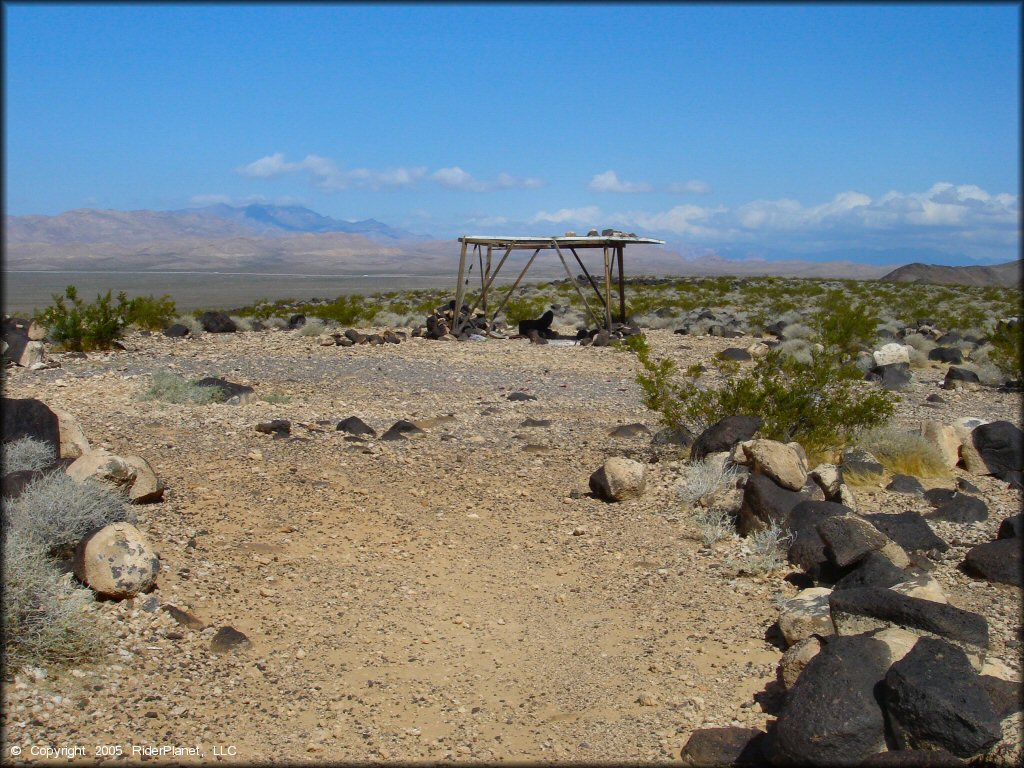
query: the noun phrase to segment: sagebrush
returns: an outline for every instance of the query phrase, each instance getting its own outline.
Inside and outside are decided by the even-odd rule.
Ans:
[[[198,386],[194,383],[167,371],[154,371],[151,376],[150,384],[143,394],[143,398],[177,404],[206,404],[222,402],[226,399],[224,391],[217,387]]]
[[[55,449],[49,444],[30,437],[24,437],[13,441],[4,442],[2,452],[2,463],[4,473],[30,470],[35,471],[43,470],[53,466],[58,458]]]

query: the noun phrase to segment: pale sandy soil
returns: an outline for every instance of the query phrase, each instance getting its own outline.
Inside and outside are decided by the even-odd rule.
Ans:
[[[675,490],[684,465],[645,437],[615,441],[607,433],[620,423],[659,424],[641,402],[633,356],[611,350],[505,341],[450,343],[414,339],[397,346],[320,347],[314,338],[270,331],[184,340],[131,336],[128,351],[63,362],[61,370],[8,372],[6,397],[35,397],[78,416],[93,444],[146,457],[169,486],[165,502],[138,508],[140,524],[163,558],[156,599],[193,612],[208,629],[183,628],[164,612],[141,610],[147,599],[95,605],[109,639],[109,656],[37,681],[23,675],[4,686],[5,752],[11,746],[80,746],[93,761],[98,747],[198,746],[210,762],[216,746],[229,762],[331,762],[361,760],[555,761],[672,760],[696,727],[732,724],[763,727],[770,717],[753,698],[774,680],[781,651],[767,635],[779,612],[772,599],[796,594],[783,569],[762,577],[737,576],[743,542],[729,539],[708,552]],[[985,614],[991,623],[992,654],[1020,673],[1020,590],[973,580],[955,569],[969,546],[991,539],[1000,520],[1018,511],[1021,497],[990,477],[974,478],[991,508],[988,522],[939,532],[955,546],[934,572],[952,604]],[[187,377],[215,375],[293,398],[285,404],[183,406],[140,400],[154,370],[173,370]],[[941,380],[945,368],[919,370],[899,409],[899,423],[970,416],[1019,421],[1018,396],[998,393],[941,393],[947,402],[934,409],[922,404]],[[587,476],[612,454],[648,461],[648,490],[640,500],[610,505],[587,496]],[[333,425],[353,414],[383,433],[398,418],[424,422],[427,435],[399,443],[348,443]],[[689,366],[728,346],[747,346],[753,339],[690,338],[653,330],[651,346]],[[861,512],[928,508],[923,500],[864,488],[857,497]],[[212,655],[209,636],[227,624],[249,635],[252,651]],[[291,438],[278,440],[255,431],[257,421],[291,419]],[[505,396],[516,389],[537,395],[537,401],[509,402]],[[550,427],[521,427],[527,417],[552,420]],[[925,483],[952,487],[953,478]]]

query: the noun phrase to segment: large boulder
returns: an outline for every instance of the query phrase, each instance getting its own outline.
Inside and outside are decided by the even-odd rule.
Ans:
[[[798,504],[808,498],[803,492],[790,491],[782,488],[765,475],[751,475],[746,482],[741,506],[737,520],[737,530],[743,536],[768,527],[772,524],[784,525],[791,510]]]
[[[978,576],[988,581],[1013,585],[1019,587],[1024,586],[1024,561],[1022,561],[1021,543],[1018,538],[1002,538],[975,546],[967,552],[963,565],[964,570],[969,574]]]
[[[947,390],[960,389],[972,390],[980,387],[980,380],[977,374],[973,370],[955,366],[950,366],[945,376],[942,384],[942,388]]]
[[[777,673],[778,680],[786,690],[790,689],[807,665],[817,654],[821,649],[822,643],[817,636],[810,635],[791,645],[784,653],[780,661]]]
[[[146,591],[154,586],[159,570],[159,558],[141,531],[125,521],[111,524],[90,533],[79,542],[74,555],[73,566],[75,577],[102,596],[118,599],[127,598]]]
[[[818,531],[818,526],[830,517],[850,514],[851,510],[843,505],[825,501],[802,501],[791,510],[786,519],[785,525],[792,538],[788,548],[787,557],[789,562],[800,567],[817,582],[823,580],[832,582],[841,575],[831,565],[825,542]]]
[[[849,514],[829,516],[817,524],[817,531],[828,548],[827,552],[836,565],[844,568],[862,560],[870,553],[881,549],[889,539],[869,522],[858,516]]]
[[[763,750],[773,765],[855,765],[869,756],[886,749],[884,715],[874,695],[874,690],[890,665],[890,654],[884,642],[867,636],[832,638],[809,662],[788,693],[778,719],[767,735]]]
[[[960,365],[963,361],[963,354],[961,349],[957,347],[944,347],[940,346],[934,348],[929,351],[927,356],[929,360],[943,363]]]
[[[997,534],[997,539],[1024,538],[1024,514],[1020,513],[1006,518],[1000,524]]]
[[[198,319],[204,330],[210,333],[233,333],[237,331],[237,327],[235,323],[229,316],[222,312],[212,311],[208,311],[201,314]]]
[[[3,420],[2,441],[8,442],[28,437],[48,445],[53,451],[54,455],[60,456],[60,440],[59,417],[47,406],[36,398],[17,399],[4,397],[2,401]]]
[[[137,470],[122,458],[103,448],[96,448],[85,452],[66,469],[66,473],[71,477],[80,481],[92,479],[102,483],[113,490],[127,492],[134,482],[137,476]]]
[[[829,601],[831,590],[826,588],[814,587],[802,591],[784,603],[778,620],[779,628],[788,646],[792,646],[804,639],[813,636],[825,637],[836,633],[831,617]]]
[[[41,341],[34,341],[30,340],[26,344],[17,363],[22,367],[29,368],[43,364],[45,360],[45,344]]]
[[[729,416],[721,420],[704,431],[694,443],[691,449],[691,461],[697,461],[703,459],[707,454],[728,451],[737,443],[752,439],[757,430],[761,425],[763,420],[758,417],[742,416]]]
[[[854,635],[895,626],[923,636],[937,636],[950,641],[964,650],[975,668],[980,669],[988,646],[988,624],[983,616],[942,603],[903,595],[889,589],[868,587],[859,589],[834,590],[830,596],[832,618],[838,635]]]
[[[970,473],[976,475],[987,475],[990,471],[974,446],[973,437],[973,430],[989,422],[973,417],[963,417],[958,419],[951,425],[960,443],[960,464]]]
[[[28,320],[17,318],[4,318],[2,326],[2,340],[6,346],[3,351],[2,356],[4,360],[19,365],[26,346],[30,340],[28,333],[30,325]]]
[[[869,370],[865,376],[865,380],[879,383],[883,389],[892,391],[901,389],[911,382],[912,377],[908,363],[894,363],[892,364],[875,366]]]
[[[597,470],[589,477],[589,487],[594,494],[607,501],[615,502],[638,498],[642,495],[645,488],[646,478],[646,471],[644,465],[633,460],[622,457],[611,457]]]
[[[91,446],[78,419],[68,412],[57,409],[52,409],[58,418],[59,427],[60,457],[74,459],[78,458],[91,449]]]
[[[738,768],[763,765],[764,759],[761,751],[761,747],[765,733],[757,729],[729,726],[705,728],[694,731],[682,749],[680,756],[683,765],[696,767],[713,766],[731,766]]]
[[[911,353],[914,349],[908,345],[904,345],[897,343],[890,343],[883,346],[879,349],[873,352],[873,359],[876,366],[883,366],[903,363],[909,365]]]
[[[938,448],[946,468],[951,470],[955,468],[959,461],[959,453],[961,442],[955,430],[950,426],[931,420],[923,420],[920,424],[919,432],[926,439]]]
[[[163,499],[165,488],[164,484],[156,474],[149,462],[141,456],[133,455],[124,456],[124,462],[135,471],[136,475],[128,490],[128,500],[134,504],[143,504],[159,502]]]
[[[335,430],[358,436],[365,435],[372,437],[376,437],[376,431],[357,416],[350,416],[338,422]]]
[[[794,446],[767,439],[755,439],[740,444],[753,473],[765,474],[782,487],[794,491],[800,491],[805,485],[807,478],[806,462]]]
[[[1018,472],[1024,469],[1024,432],[1014,424],[1008,421],[995,421],[976,427],[971,433],[973,445],[990,474],[1001,478],[1007,472]]]
[[[903,582],[907,579],[907,572],[893,563],[890,559],[880,552],[874,551],[868,553],[863,559],[858,562],[856,567],[837,581],[833,588],[834,590],[855,589],[863,587],[874,587],[887,588]]]
[[[885,676],[881,696],[897,746],[906,749],[943,749],[964,758],[978,754],[997,742],[1001,736],[1000,721],[993,709],[989,696],[963,651],[940,638],[922,637],[908,654],[892,665]]]

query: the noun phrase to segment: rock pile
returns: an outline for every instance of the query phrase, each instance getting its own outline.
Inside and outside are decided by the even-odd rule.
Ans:
[[[321,346],[335,346],[348,347],[359,345],[381,346],[385,344],[399,344],[407,339],[405,331],[386,330],[382,333],[365,334],[355,329],[350,328],[341,333],[324,333],[317,338]]]
[[[15,365],[33,370],[38,370],[60,366],[58,362],[47,360],[45,342],[47,329],[34,321],[4,315],[2,323],[2,338],[0,338],[0,352],[5,367]]]
[[[453,330],[457,323],[461,325],[460,333],[457,338],[461,340],[467,340],[474,335],[482,336],[490,331],[495,330],[487,321],[485,313],[478,307],[471,314],[469,305],[462,304],[456,319],[455,301],[451,300],[445,305],[438,307],[432,314],[428,315],[423,326],[418,326],[412,331],[412,336],[440,340],[454,340]]]

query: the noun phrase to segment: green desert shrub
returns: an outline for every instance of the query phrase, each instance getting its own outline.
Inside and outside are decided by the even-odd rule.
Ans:
[[[16,499],[3,501],[4,532],[14,531],[38,543],[43,550],[54,556],[69,556],[82,537],[91,530],[111,523],[123,521],[133,522],[135,518],[124,497],[111,491],[100,483],[91,480],[77,481],[61,471],[54,471],[35,478]]]
[[[67,664],[95,657],[99,649],[90,614],[86,613],[85,608],[92,598],[88,590],[76,587],[68,577],[59,573],[54,563],[36,542],[14,531],[7,531],[3,545],[3,586],[2,601],[4,665],[10,670],[29,665]]]
[[[154,400],[177,404],[207,404],[225,401],[225,396],[222,390],[217,387],[196,386],[194,382],[189,381],[168,371],[157,370],[152,373],[150,385],[143,394],[143,399]]]
[[[2,463],[4,473],[29,470],[39,471],[53,466],[58,458],[52,446],[47,443],[28,437],[24,437],[17,440],[4,442],[2,452]]]
[[[518,324],[521,320],[535,319],[541,316],[550,306],[550,298],[546,296],[534,296],[529,298],[523,297],[510,299],[505,305],[504,310],[506,321],[510,324]]]
[[[1011,379],[1022,379],[1022,335],[1024,324],[997,323],[995,328],[988,337],[988,345],[992,348],[987,350],[987,358]]]
[[[65,349],[73,351],[83,351],[111,348],[113,341],[122,335],[123,319],[118,310],[111,302],[111,292],[98,296],[95,302],[87,304],[79,296],[75,286],[68,285],[64,295],[54,294],[52,305],[35,315],[35,319],[47,328],[50,340]]]
[[[655,360],[645,341],[637,343],[638,370],[637,380],[643,391],[643,404],[658,413],[667,426],[699,432],[728,415],[758,416],[764,421],[759,431],[762,436],[784,442],[797,441],[809,452],[818,452],[844,445],[855,431],[884,424],[892,415],[895,406],[891,394],[864,384],[860,370],[827,351],[813,353],[809,364],[794,360],[774,349],[741,374],[733,376],[717,389],[705,388],[692,376],[678,377],[676,364],[670,359]]]
[[[345,296],[340,296],[328,304],[312,306],[304,305],[299,311],[309,316],[319,317],[324,320],[329,320],[341,325],[350,325],[360,322],[371,322],[381,308],[366,300],[364,296],[356,294]]]
[[[818,339],[823,345],[844,355],[855,354],[859,349],[872,345],[876,338],[876,329],[878,322],[877,312],[866,302],[851,302],[848,292],[843,290],[829,290],[820,301],[819,308],[814,317],[814,324],[818,333]]]
[[[933,477],[945,477],[950,474],[946,466],[941,453],[936,445],[920,434],[901,430],[893,427],[883,427],[865,431],[856,441],[858,445],[875,456],[885,469],[894,474],[903,474],[926,478]]]
[[[175,303],[168,294],[157,298],[151,295],[137,297],[129,300],[123,291],[118,296],[118,309],[121,314],[125,324],[152,331],[160,330],[168,326],[176,314]]]

